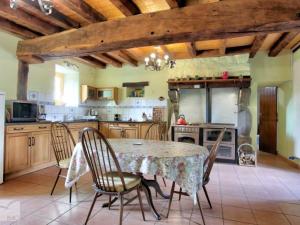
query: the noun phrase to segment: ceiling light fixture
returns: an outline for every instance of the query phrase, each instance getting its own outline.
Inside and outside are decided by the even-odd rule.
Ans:
[[[50,15],[52,13],[53,5],[52,1],[50,0],[37,0],[37,1],[42,12],[46,15]],[[10,6],[12,9],[16,9],[18,6],[18,0],[10,0]],[[33,2],[36,0],[30,0]]]
[[[171,69],[175,67],[175,60],[171,60],[169,55],[166,54],[162,57],[155,53],[151,53],[149,57],[145,57],[144,62],[145,60],[145,68],[152,71],[160,71],[166,68],[170,68]]]

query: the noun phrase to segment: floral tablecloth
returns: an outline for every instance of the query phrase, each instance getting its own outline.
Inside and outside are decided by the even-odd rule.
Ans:
[[[113,148],[118,159],[120,165],[123,172],[138,172],[150,175],[158,175],[176,182],[181,187],[196,201],[196,194],[202,186],[203,168],[203,164],[209,153],[207,149],[202,146],[186,143],[135,139],[108,139]],[[66,179],[65,184],[67,188],[71,187],[81,176],[89,172],[89,168],[85,159],[81,143],[78,143],[74,149]]]

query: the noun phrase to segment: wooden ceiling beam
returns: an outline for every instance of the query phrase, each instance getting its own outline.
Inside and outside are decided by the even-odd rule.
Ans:
[[[84,56],[80,57],[76,57],[75,60],[80,61],[78,62],[83,63],[87,65],[91,66],[95,68],[105,69],[106,68],[106,64],[99,61],[90,56]]]
[[[69,29],[73,27],[65,21],[58,19],[53,16],[53,14],[49,15],[45,15],[39,8],[37,8],[33,5],[31,0],[20,0],[22,1],[18,1],[18,8],[19,8],[31,15],[49,23],[56,26],[60,27],[64,29]]]
[[[297,32],[287,32],[282,35],[279,39],[270,49],[269,56],[272,57],[276,57],[281,51],[285,49],[288,44],[300,33],[296,31]]]
[[[225,39],[221,41],[221,45],[219,49],[220,55],[225,55],[226,53],[226,40]]]
[[[175,43],[219,39],[224,39],[237,37],[278,32],[286,32],[300,29],[300,0],[267,0],[263,1],[259,0],[249,0],[245,1],[241,5],[239,0],[233,0],[229,1],[223,1],[213,4],[201,4],[147,14],[143,14],[110,21],[92,24],[88,26],[73,30],[30,40],[19,41],[17,55],[36,55],[52,57],[73,57],[90,54],[96,52],[104,53],[122,49],[127,49],[137,47]],[[136,29],[137,23],[141,29]],[[260,20],[253,20],[254,17]]]
[[[165,53],[163,54],[166,54],[170,56],[172,55],[168,48],[166,47],[168,46],[162,45],[160,46],[161,50]]]
[[[171,9],[176,8],[182,7],[186,6],[186,0],[165,0],[167,4],[168,4]]]
[[[243,46],[239,47],[234,47],[226,48],[226,52],[225,54],[221,54],[219,49],[209,50],[199,50],[198,49],[196,58],[214,57],[226,56],[240,54],[245,54],[250,52],[251,48],[251,46]]]
[[[17,36],[23,39],[28,39],[38,37],[39,35],[23,27],[8,20],[0,18],[0,29],[4,30]]]
[[[130,16],[140,14],[141,12],[140,10],[134,2],[130,0],[110,0],[111,3],[116,7],[126,16]]]
[[[95,54],[90,55],[94,58],[107,64],[110,64],[116,67],[122,67],[122,63],[109,55],[108,55],[105,53],[93,53]]]
[[[83,27],[89,24],[104,21],[106,21],[106,18],[101,14],[95,10],[90,6],[87,4],[82,0],[52,0],[55,9],[64,15],[71,18],[76,21],[80,23]]]
[[[195,42],[190,42],[192,43],[187,43],[186,46],[190,56],[192,57],[196,57],[197,55],[197,50],[195,44]]]
[[[267,37],[267,35],[265,34],[261,35],[256,35],[254,41],[253,41],[250,53],[249,58],[254,58],[256,54],[262,46],[264,42]]]
[[[57,27],[53,26],[52,26],[48,23],[44,22],[37,18],[19,9],[14,9],[10,8],[9,1],[0,1],[0,17],[4,18],[22,26],[29,28],[29,29],[46,35],[56,33],[61,31],[61,29]]]
[[[119,50],[121,51],[110,52],[106,53],[116,58],[120,58],[127,63],[133,66],[137,67],[138,65],[138,61],[126,50]]]

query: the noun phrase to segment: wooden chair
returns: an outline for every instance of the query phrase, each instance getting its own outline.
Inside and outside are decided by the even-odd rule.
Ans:
[[[51,195],[52,195],[54,191],[58,181],[60,177],[65,178],[67,178],[65,176],[61,175],[62,170],[67,170],[69,166],[71,156],[76,143],[69,129],[65,124],[57,122],[51,124],[51,139],[52,145],[57,163],[56,167],[60,168],[53,187],[51,191]],[[71,186],[69,193],[69,201],[71,204],[72,194],[72,188]]]
[[[219,135],[218,138],[210,151],[209,155],[204,162],[203,168],[204,168],[203,182],[202,186],[205,193],[205,195],[209,204],[210,208],[212,208],[212,207],[207,191],[205,186],[209,181],[209,179],[210,173],[213,167],[217,154],[217,152],[224,136],[226,130],[225,127]],[[182,190],[180,187],[180,191],[175,191],[175,182],[173,182],[172,185],[170,197],[168,210],[166,218],[167,217],[168,218],[172,202],[173,195],[174,193],[179,194],[179,200],[181,199],[181,195],[189,196],[186,192],[182,192]],[[204,225],[205,225],[205,221],[201,206],[199,197],[197,192],[196,198],[197,196],[197,201],[200,212]]]
[[[111,204],[111,196],[117,196],[120,200],[120,210],[119,225],[123,224],[122,223],[124,202],[123,204],[124,197],[122,196],[136,189],[143,218],[144,222],[145,219],[140,191],[141,185],[141,177],[133,174],[129,173],[122,172],[119,163],[111,146],[107,140],[102,133],[97,130],[93,128],[85,128],[80,135],[80,140],[82,144],[84,154],[91,172],[94,184],[95,194],[93,201],[86,219],[85,224],[87,224],[97,198],[103,195],[109,195],[109,208]]]
[[[161,123],[161,122],[159,123],[152,123],[147,130],[145,135],[144,139],[149,140],[156,140],[167,141],[167,128],[166,123]],[[163,176],[162,179],[164,183],[164,184],[166,188],[166,182]],[[154,178],[157,182],[157,177],[158,176],[154,175]]]

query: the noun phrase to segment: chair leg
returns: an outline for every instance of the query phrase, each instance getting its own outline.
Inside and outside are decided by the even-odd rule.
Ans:
[[[181,200],[182,192],[182,188],[180,188],[179,193],[179,202]]]
[[[71,203],[72,199],[72,187],[70,187],[69,194],[69,203]]]
[[[168,210],[166,217],[167,218],[168,218],[171,207],[173,197],[175,186],[175,182],[173,182],[172,185],[170,196]]]
[[[121,194],[119,194],[120,204],[120,212],[119,225],[122,225],[123,215],[123,205],[124,207],[123,199],[123,195]]]
[[[212,207],[208,193],[206,188],[204,184],[203,187],[203,188],[205,195],[210,207],[211,210],[212,208]]]
[[[200,202],[199,196],[198,193],[196,194],[198,206],[199,208],[203,223],[203,225],[206,225],[203,213],[202,208]]]
[[[154,179],[157,183],[157,177],[158,176],[154,175]],[[157,191],[156,190],[156,199],[158,195]]]
[[[102,195],[98,196],[98,193],[95,194],[95,195],[92,203],[89,211],[85,222],[85,225],[87,224],[90,216],[95,204],[97,198],[101,196]]]
[[[109,203],[108,208],[110,211],[111,203],[111,195],[109,195]]]
[[[60,169],[58,173],[53,187],[51,191],[51,194],[49,195],[52,195],[54,191],[60,176],[62,169]]]
[[[164,181],[164,186],[167,187],[166,182],[164,177],[162,177],[163,183]]]
[[[137,193],[139,201],[140,207],[142,214],[144,222],[145,220],[145,216],[143,206],[142,200],[140,192],[140,186],[138,186],[137,189]]]

